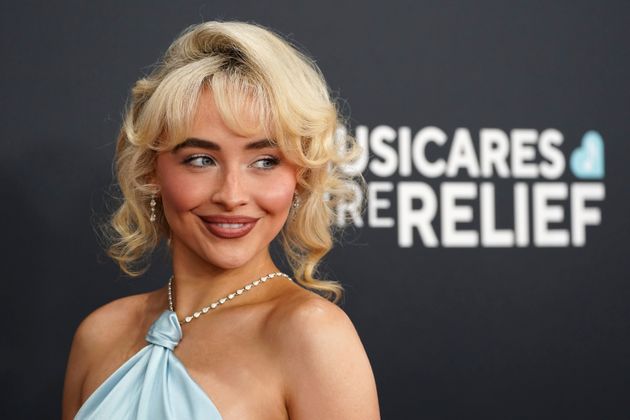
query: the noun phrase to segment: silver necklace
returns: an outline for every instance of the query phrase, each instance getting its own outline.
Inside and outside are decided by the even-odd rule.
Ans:
[[[292,280],[287,274],[280,272],[276,272],[265,275],[235,291],[203,308],[189,316],[187,316],[182,320],[178,320],[180,324],[185,324],[190,322],[194,319],[199,318],[200,316],[209,312],[209,310],[214,309],[230,300],[259,285],[274,277],[285,277]],[[172,275],[169,280],[168,285],[168,298],[169,310],[175,312],[174,300],[173,295],[172,287],[174,276]]]

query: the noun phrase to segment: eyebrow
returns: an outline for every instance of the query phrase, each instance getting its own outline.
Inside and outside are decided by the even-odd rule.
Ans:
[[[181,149],[189,147],[194,147],[217,151],[221,151],[221,147],[216,143],[212,141],[196,138],[187,138],[186,140],[176,145],[172,151],[174,153]],[[277,148],[277,146],[272,140],[268,139],[261,139],[248,143],[245,147],[246,150],[255,150],[267,148]]]

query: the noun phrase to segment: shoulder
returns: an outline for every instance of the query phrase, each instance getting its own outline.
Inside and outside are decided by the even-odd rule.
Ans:
[[[143,342],[144,335],[151,324],[163,309],[165,290],[159,289],[154,291],[123,297],[110,302],[96,309],[85,318],[77,328],[73,341],[72,347],[81,352],[85,358],[99,357],[99,352],[107,353],[114,346],[123,341],[127,343],[139,340]]]
[[[276,299],[272,310],[267,319],[266,326],[278,351],[292,351],[301,346],[313,346],[322,345],[321,341],[325,339],[341,339],[348,336],[358,336],[353,324],[347,314],[338,306],[315,293],[296,285],[292,285],[289,289],[285,290],[281,299]]]
[[[102,345],[108,342],[114,341],[122,335],[128,333],[129,329],[138,324],[138,317],[146,306],[149,297],[152,293],[145,293],[117,299],[102,306],[92,312],[81,322],[76,331],[74,336],[73,345],[78,345],[82,348],[102,348]],[[114,324],[117,328],[111,328]]]
[[[64,384],[63,409],[63,418],[71,418],[83,401],[82,388],[88,373],[92,367],[97,366],[123,336],[128,333],[132,327],[132,322],[137,322],[139,312],[151,294],[147,293],[118,299],[104,305],[90,313],[78,326],[74,335],[67,364]]]
[[[290,298],[285,307],[276,314],[276,350],[279,357],[285,388],[285,396],[288,410],[291,418],[368,419],[379,419],[376,386],[370,363],[357,331],[349,317],[340,307],[313,293],[308,293]]]
[[[339,338],[348,335],[355,335],[356,331],[348,315],[338,306],[312,292],[305,291],[301,293],[297,293],[290,297],[281,309],[274,314],[274,321],[286,336],[291,338],[282,343],[288,346],[315,344],[324,337]]]
[[[86,370],[93,360],[99,360],[102,353],[107,353],[117,341],[123,337],[129,337],[132,330],[138,327],[138,321],[141,317],[142,312],[151,293],[146,293],[120,298],[108,303],[95,310],[82,320],[75,332],[72,343],[69,363],[74,365],[75,371]]]

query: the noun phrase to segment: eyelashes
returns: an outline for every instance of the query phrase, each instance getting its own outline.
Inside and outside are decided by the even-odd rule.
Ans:
[[[216,166],[216,162],[214,158],[208,155],[202,154],[198,155],[193,155],[184,159],[183,163],[189,166],[197,168],[203,168],[207,167]],[[248,166],[258,169],[265,170],[269,170],[275,168],[280,162],[280,158],[273,156],[266,156],[261,158],[257,159],[252,163]]]
[[[271,156],[256,160],[252,165],[253,166],[260,169],[267,170],[272,169],[278,165],[279,163],[279,159],[275,157]]]
[[[185,159],[183,162],[184,163],[190,166],[197,167],[204,167],[209,166],[217,164],[212,157],[205,155],[194,155]]]

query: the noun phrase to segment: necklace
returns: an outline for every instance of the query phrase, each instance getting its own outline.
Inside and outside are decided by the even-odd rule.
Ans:
[[[177,321],[181,324],[188,323],[204,314],[208,313],[210,309],[214,309],[230,300],[259,285],[274,277],[285,277],[292,280],[287,274],[280,272],[274,272],[266,275],[246,285],[232,293],[212,303],[189,316],[187,316],[182,320]],[[172,285],[175,277],[172,275],[169,280],[168,287],[168,298],[169,310],[175,312]]]

